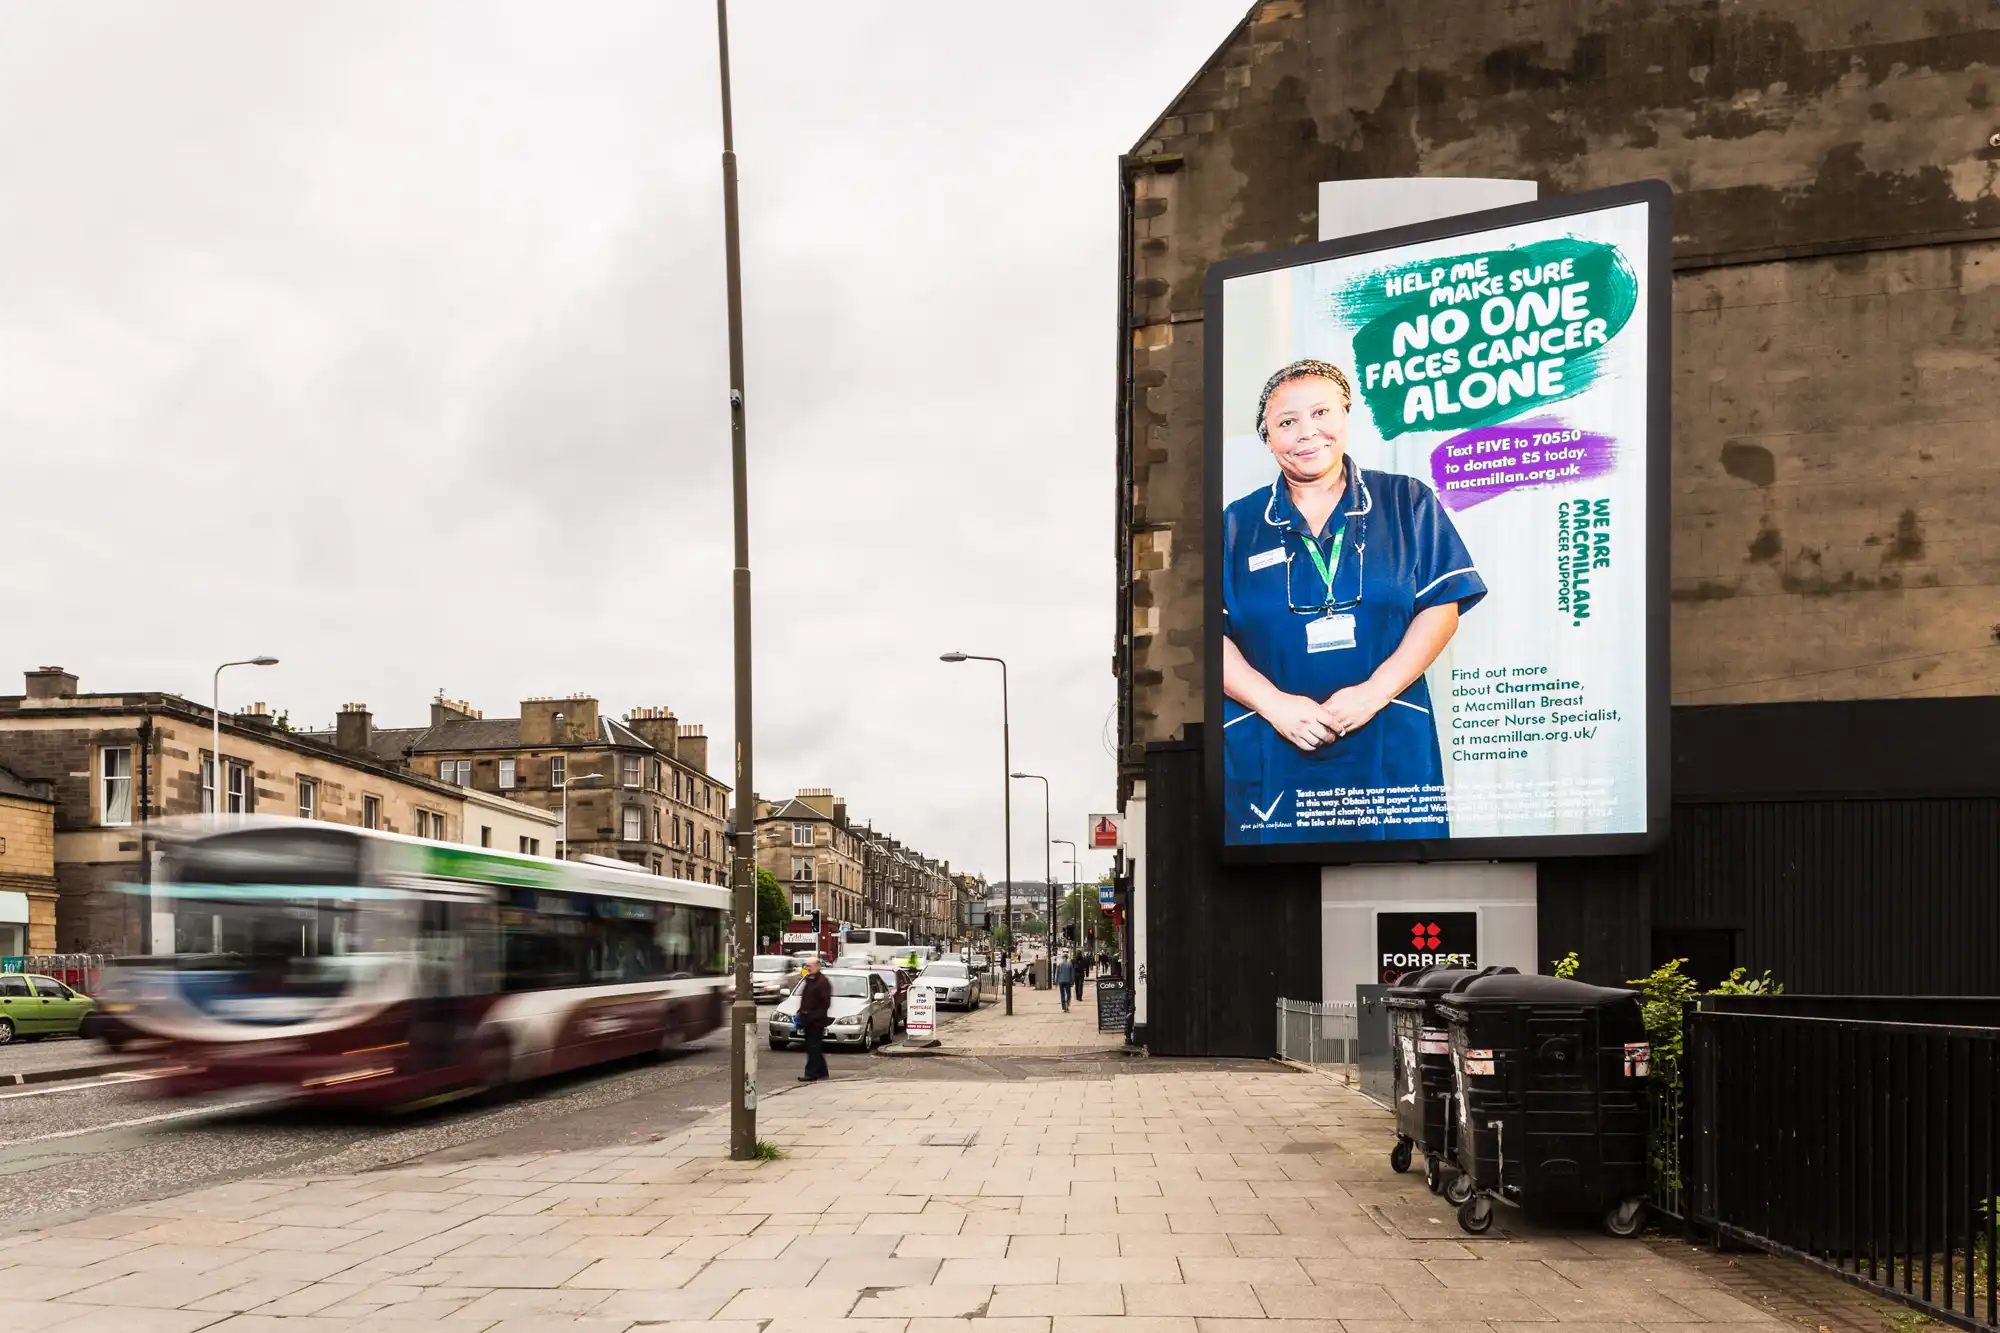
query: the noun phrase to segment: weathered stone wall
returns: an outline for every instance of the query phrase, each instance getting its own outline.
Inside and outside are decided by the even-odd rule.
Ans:
[[[55,878],[53,807],[49,801],[0,793],[0,891],[24,893],[28,899],[29,915],[26,944],[28,953],[46,953],[55,951],[57,884]]]
[[[1981,0],[1886,6],[1869,0],[1747,0],[1722,6],[1687,0],[1527,0],[1389,5],[1377,0],[1274,0],[1258,5],[1127,159],[1126,484],[1130,651],[1121,661],[1125,742],[1169,738],[1201,714],[1202,277],[1213,260],[1315,240],[1319,181],[1367,177],[1462,174],[1536,179],[1545,197],[1648,176],[1676,187],[1672,685],[1676,701],[1712,702],[1992,692],[2000,678],[2000,396],[2000,6]]]

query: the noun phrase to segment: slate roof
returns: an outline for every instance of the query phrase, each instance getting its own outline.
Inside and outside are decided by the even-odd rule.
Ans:
[[[409,728],[374,728],[370,735],[370,754],[383,762],[401,763],[410,754],[443,753],[488,750],[515,750],[525,748],[520,739],[520,718],[453,719],[438,725]],[[600,716],[597,745],[662,753],[626,725],[610,717]],[[336,733],[329,730],[297,733],[321,745],[334,746]]]
[[[831,822],[831,817],[797,798],[793,797],[772,808],[771,812],[762,818],[770,820],[786,819]]]
[[[22,779],[5,768],[0,768],[0,795],[44,801],[53,801],[53,794],[49,784],[37,782],[32,783]]]

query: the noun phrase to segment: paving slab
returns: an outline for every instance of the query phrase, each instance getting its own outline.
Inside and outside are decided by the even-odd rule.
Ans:
[[[1804,1284],[1766,1301],[1741,1270],[1682,1262],[1673,1243],[1616,1242],[1506,1214],[1505,1235],[1473,1241],[1415,1177],[1389,1171],[1390,1116],[1334,1080],[1269,1064],[1103,1060],[1111,1041],[1087,1030],[1088,1005],[1064,1015],[1047,994],[1021,990],[1013,1020],[989,1009],[965,1023],[992,1050],[1084,1049],[1085,1054],[1003,1077],[968,1060],[965,1076],[857,1077],[765,1090],[758,1134],[784,1151],[777,1161],[730,1162],[726,1112],[654,1140],[580,1152],[423,1162],[352,1177],[234,1182],[18,1238],[0,1250],[0,1312],[24,1328],[179,1333],[338,1333],[428,1326],[440,1333],[710,1329],[988,1333],[1529,1333],[1753,1333],[1798,1321]],[[1834,1333],[1888,1333],[1856,1317],[1831,1321]]]

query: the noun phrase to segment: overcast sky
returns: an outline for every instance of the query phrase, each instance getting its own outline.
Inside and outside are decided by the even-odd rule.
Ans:
[[[0,668],[63,664],[90,690],[165,689],[205,701],[216,661],[271,652],[284,664],[225,676],[225,708],[263,699],[302,725],[326,725],[343,701],[367,702],[382,726],[419,724],[440,688],[499,717],[528,695],[592,692],[612,714],[660,703],[709,728],[715,772],[731,777],[730,510],[714,14],[703,2],[20,2],[0,8],[0,435],[5,440],[8,583]],[[995,5],[738,2],[731,17],[745,252],[759,791],[834,786],[855,814],[956,865],[999,875],[999,682],[992,666],[939,664],[951,648],[1011,661],[1014,765],[1053,778],[1055,836],[1081,839],[1086,812],[1113,808],[1115,162],[1242,15],[1247,0],[1053,0]],[[1016,784],[1015,878],[1042,873],[1040,784]]]

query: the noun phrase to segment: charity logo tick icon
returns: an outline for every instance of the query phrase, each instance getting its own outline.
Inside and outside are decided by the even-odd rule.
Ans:
[[[1439,925],[1435,923],[1419,923],[1412,925],[1412,949],[1419,952],[1436,951],[1440,946],[1441,933]]]

